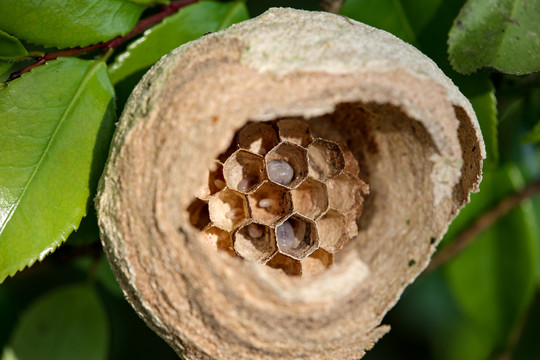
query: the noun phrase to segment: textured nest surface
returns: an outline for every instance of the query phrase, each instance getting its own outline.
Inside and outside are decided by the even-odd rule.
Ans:
[[[390,34],[340,16],[287,9],[272,9],[259,17],[182,46],[154,66],[136,88],[119,123],[108,164],[100,186],[97,208],[103,243],[113,269],[129,301],[150,326],[187,359],[359,359],[389,328],[379,325],[385,313],[394,305],[404,288],[427,266],[431,255],[450,222],[480,184],[484,147],[475,115],[468,101],[430,59]],[[207,245],[188,208],[208,181],[208,171],[216,166],[216,159],[228,149],[237,132],[247,124],[290,118],[305,120],[315,136],[346,146],[361,170],[358,176],[370,186],[361,217],[354,218],[358,232],[337,255],[333,265],[319,275],[296,277],[264,265],[232,257]]]

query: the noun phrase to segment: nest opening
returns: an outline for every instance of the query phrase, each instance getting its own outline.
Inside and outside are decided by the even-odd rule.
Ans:
[[[408,116],[399,107],[388,104],[366,103],[340,103],[332,113],[310,118],[286,117],[258,123],[250,122],[235,133],[228,149],[216,157],[216,168],[208,170],[208,176],[219,179],[220,164],[224,163],[223,170],[225,187],[205,200],[209,203],[210,221],[206,226],[218,228],[229,233],[233,244],[240,228],[254,222],[266,228],[273,235],[266,238],[277,242],[266,247],[251,243],[250,254],[244,257],[241,250],[235,251],[232,245],[220,248],[241,259],[267,265],[288,275],[303,276],[318,274],[347,258],[346,253],[352,252],[370,268],[386,268],[382,264],[384,258],[375,255],[390,245],[369,239],[391,233],[397,238],[415,226],[414,219],[433,204],[433,184],[430,179],[433,168],[431,157],[437,151],[432,139],[422,123]],[[277,227],[292,216],[303,218],[314,223],[317,246],[290,252],[281,250],[276,235]],[[277,159],[287,161],[295,170],[302,169],[302,180],[292,186],[273,182],[268,175],[268,162]],[[274,140],[256,142],[260,144],[273,144],[272,148],[240,146],[239,139],[245,127],[255,128],[256,123],[261,137]],[[236,181],[247,173],[261,175],[246,192],[235,188]],[[196,208],[189,207],[188,211],[193,227],[199,230],[206,221],[198,220]],[[427,239],[440,237],[427,223],[422,230]],[[393,244],[396,249],[406,248],[416,239],[408,239],[404,242]],[[212,206],[212,199],[222,199],[225,192],[230,195],[219,202],[221,207]],[[407,206],[395,207],[391,205],[394,199]],[[254,161],[237,161],[239,154]],[[402,225],[396,227],[396,218],[403,217]],[[235,206],[226,205],[229,198],[234,200]],[[391,184],[399,183],[403,188],[393,188]],[[373,225],[380,229],[372,233]],[[227,163],[235,164],[228,170]]]
[[[216,157],[215,168],[208,170],[208,178],[199,193],[209,196],[198,196],[188,208],[191,225],[208,237],[208,229],[212,229],[213,241],[206,241],[217,249],[236,256],[246,261],[258,263],[294,276],[313,275],[323,272],[334,264],[336,253],[358,234],[358,219],[361,215],[364,198],[369,194],[368,174],[362,174],[357,155],[352,153],[347,142],[324,129],[326,121],[333,116],[327,115],[322,117],[306,119],[296,117],[260,122],[249,122],[236,132],[228,149]],[[198,219],[199,213],[206,214],[197,209],[207,209],[209,215],[203,219]],[[223,240],[219,243],[215,239],[218,233]],[[334,132],[340,126],[333,126]]]

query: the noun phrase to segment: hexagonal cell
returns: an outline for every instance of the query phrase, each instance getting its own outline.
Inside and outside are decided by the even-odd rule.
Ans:
[[[326,185],[310,177],[308,177],[299,187],[291,191],[294,211],[313,220],[317,218],[327,210],[329,205],[328,196]]]
[[[265,181],[261,186],[248,195],[248,201],[251,217],[263,224],[268,225],[274,224],[284,217],[289,216],[292,212],[292,201],[290,193],[283,187],[267,181]]]
[[[211,221],[217,226],[226,231],[232,231],[240,224],[241,224],[248,215],[247,203],[244,195],[241,194],[226,187],[225,189],[210,197],[209,202],[209,216]]]
[[[195,198],[190,204],[187,209],[189,216],[189,220],[192,225],[199,230],[203,230],[210,222],[209,213],[209,209],[208,204],[199,198]]]
[[[288,188],[288,189],[292,189],[296,187],[305,180],[308,174],[307,150],[293,143],[283,142],[271,150],[265,157],[266,166],[268,179],[275,183],[279,184]]]
[[[286,274],[292,276],[299,276],[302,274],[302,270],[300,261],[291,258],[280,253],[278,253],[265,264],[272,268],[282,270]]]
[[[358,162],[353,153],[349,150],[347,146],[344,142],[339,142],[338,145],[341,151],[344,158],[344,171],[346,171],[350,173],[355,176],[359,176],[360,170]]]
[[[268,227],[261,224],[253,223],[241,225],[233,234],[233,246],[234,250],[238,255],[246,260],[260,263],[264,263],[267,261],[276,253],[277,249],[274,236]]]
[[[346,217],[338,212],[331,209],[321,218],[316,222],[318,227],[320,239],[320,248],[321,248],[333,254],[340,250],[344,246],[348,239],[348,238],[345,234],[347,222]]]
[[[321,273],[330,267],[334,262],[334,255],[322,249],[318,249],[309,256],[304,259],[300,261],[302,269],[302,275],[306,276],[315,275]]]
[[[364,182],[347,172],[343,172],[343,173],[327,181],[327,184],[330,207],[343,213],[348,212],[354,208],[360,207],[363,202],[363,196],[369,188]]]
[[[203,200],[207,200],[209,196],[210,196],[225,188],[226,185],[223,174],[223,164],[219,161],[216,160],[213,164],[212,168],[209,171],[207,182],[203,185],[199,191],[196,196]]]
[[[318,138],[313,141],[308,147],[309,171],[309,175],[318,180],[324,180],[339,175],[343,170],[345,166],[345,160],[338,145],[334,142]]]
[[[285,119],[277,121],[277,124],[281,141],[284,141],[292,143],[305,147],[311,143],[313,139],[307,122],[301,119]]]
[[[263,156],[270,151],[273,147],[277,145],[279,141],[275,130],[270,124],[262,122],[253,122],[246,125],[238,132],[238,145],[242,148]]]
[[[234,190],[244,193],[248,192],[258,185],[265,178],[264,169],[264,159],[260,156],[256,155],[245,150],[238,150],[229,157],[224,164],[223,171],[225,181],[228,187]]]
[[[204,241],[217,250],[221,250],[232,256],[236,256],[236,255],[233,249],[232,238],[230,233],[219,228],[213,225],[208,225],[202,232],[202,237]]]
[[[319,246],[319,238],[315,222],[305,217],[298,214],[294,214],[277,226],[275,228],[275,233],[278,250],[283,254],[298,260],[301,260],[305,258],[315,251]]]

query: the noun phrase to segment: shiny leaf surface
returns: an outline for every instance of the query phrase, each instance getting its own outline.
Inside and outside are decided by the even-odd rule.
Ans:
[[[141,70],[146,69],[166,54],[175,48],[187,42],[198,38],[206,33],[222,30],[237,22],[247,19],[248,15],[244,3],[239,1],[227,3],[222,3],[211,1],[204,1],[183,8],[177,13],[167,18],[161,23],[147,30],[142,37],[128,46],[127,50],[118,56],[110,67],[111,78],[114,84]]]
[[[110,83],[104,62],[65,58],[52,61],[31,71],[0,89],[0,143],[0,281],[47,255],[65,240],[71,231],[77,228],[86,211],[90,196],[94,191],[106,157],[115,119],[114,108],[114,92]]]
[[[1,30],[0,31],[0,59],[15,59],[26,56],[28,54],[25,48],[19,40],[15,37]]]
[[[62,48],[67,47],[84,46],[109,40],[117,36],[126,34],[134,27],[145,7],[137,4],[121,0],[58,0],[52,1],[30,0],[2,0],[0,4],[0,28],[19,38],[28,42],[45,46]]]

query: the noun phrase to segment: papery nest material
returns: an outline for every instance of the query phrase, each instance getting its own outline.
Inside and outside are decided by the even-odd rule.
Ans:
[[[392,35],[341,16],[288,9],[271,9],[261,16],[181,46],[156,64],[136,87],[119,122],[108,164],[100,185],[97,207],[105,252],[125,294],[140,316],[185,359],[359,359],[390,327],[380,325],[383,316],[395,304],[405,287],[426,267],[437,244],[462,206],[469,200],[469,192],[478,190],[485,151],[479,127],[470,103],[430,59]],[[346,145],[357,161],[362,178],[371,188],[361,217],[357,219],[358,235],[345,246],[331,267],[318,276],[291,278],[269,267],[233,258],[206,245],[199,229],[191,225],[187,208],[203,184],[218,155],[226,151],[237,131],[249,121],[259,122],[284,118],[306,119],[313,136]],[[213,228],[213,241],[230,241]],[[276,266],[288,266],[276,259]]]

